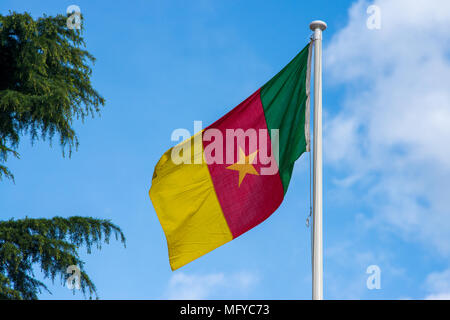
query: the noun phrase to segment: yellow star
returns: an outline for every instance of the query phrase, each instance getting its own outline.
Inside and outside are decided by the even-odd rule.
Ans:
[[[259,175],[255,168],[252,164],[255,158],[258,151],[258,149],[254,152],[247,156],[246,156],[244,151],[240,148],[239,149],[239,160],[235,163],[225,168],[227,169],[234,170],[239,172],[239,188],[246,174]]]

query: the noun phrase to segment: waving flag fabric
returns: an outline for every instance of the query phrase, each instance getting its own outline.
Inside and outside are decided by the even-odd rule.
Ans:
[[[309,81],[311,47],[309,43],[287,66],[262,87],[220,119],[197,134],[164,153],[155,168],[149,194],[167,239],[171,269],[175,270],[246,232],[268,218],[280,205],[288,188],[295,162],[303,152],[309,151]],[[179,157],[174,160],[174,154]]]

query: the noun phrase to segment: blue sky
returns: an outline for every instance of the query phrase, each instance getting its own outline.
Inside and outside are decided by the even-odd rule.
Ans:
[[[324,35],[324,245],[325,299],[397,299],[450,298],[450,224],[448,191],[450,187],[450,152],[446,149],[450,136],[450,98],[448,80],[450,75],[449,4],[445,1],[336,1],[120,1],[109,2],[77,1],[4,1],[0,5],[0,13],[29,11],[34,17],[64,13],[69,5],[78,4],[85,19],[85,37],[88,49],[97,59],[93,74],[93,85],[107,100],[101,116],[75,125],[81,145],[70,159],[62,158],[59,146],[50,147],[47,142],[32,143],[24,136],[19,149],[21,160],[11,159],[7,164],[15,175],[16,183],[5,181],[0,182],[0,219],[81,215],[108,218],[121,227],[127,238],[127,249],[115,241],[90,255],[81,253],[101,299],[231,298],[272,299],[311,299],[310,232],[305,225],[309,204],[309,178],[308,153],[297,162],[289,190],[281,207],[265,223],[175,272],[170,271],[165,238],[148,195],[154,166],[164,151],[171,147],[170,135],[175,128],[193,129],[193,120],[201,120],[206,127],[263,85],[308,43],[309,23],[319,18],[329,23]],[[53,295],[42,293],[42,299],[79,299],[84,297],[56,283],[50,286]],[[367,8],[371,3],[380,7],[381,30],[369,30],[366,26]],[[381,270],[381,290],[368,290],[366,268],[377,264]]]

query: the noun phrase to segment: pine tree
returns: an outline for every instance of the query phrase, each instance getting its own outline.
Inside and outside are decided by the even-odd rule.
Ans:
[[[17,150],[21,136],[27,135],[31,137],[32,142],[39,139],[52,141],[56,133],[64,155],[68,151],[68,156],[79,144],[73,125],[73,121],[98,114],[105,101],[91,85],[90,78],[92,71],[90,64],[96,60],[85,48],[85,43],[82,37],[82,29],[74,30],[67,28],[67,16],[43,17],[34,20],[28,13],[20,14],[11,11],[9,15],[0,15],[0,180],[6,178],[14,180],[13,174],[5,165],[9,156],[19,157]],[[90,254],[92,246],[100,249],[103,242],[108,243],[112,234],[125,245],[125,238],[120,228],[107,220],[88,217],[73,217],[67,218],[55,217],[51,219],[28,219],[0,221],[0,299],[37,299],[42,290],[48,290],[47,286],[36,277],[32,270],[36,265],[42,270],[44,277],[54,281],[59,277],[63,283],[68,276],[67,267],[74,265],[79,266],[81,273],[81,288],[84,294],[90,297],[97,296],[96,287],[85,271],[83,262],[76,251],[83,245]]]
[[[111,233],[124,244],[126,239],[120,229],[109,221],[85,217],[73,217],[67,218],[55,217],[51,219],[26,219],[4,221],[0,221],[0,299],[36,299],[43,289],[50,292],[44,283],[36,279],[33,270],[33,264],[39,264],[45,278],[50,278],[53,282],[58,275],[63,285],[70,274],[66,273],[68,266],[77,266],[80,270],[80,288],[84,294],[90,297],[96,295],[96,288],[84,269],[84,263],[78,256],[77,249],[81,246],[86,246],[89,254],[93,246],[101,250],[102,241],[109,243]]]
[[[82,29],[67,29],[67,17],[60,15],[53,17],[44,16],[35,20],[28,14],[12,13],[6,16],[0,15],[0,180],[3,176],[13,178],[12,174],[4,164],[9,155],[18,157],[17,149],[21,135],[29,134],[32,140],[45,139],[52,141],[53,136],[57,134],[64,154],[66,147],[70,155],[78,145],[78,140],[73,127],[73,120],[79,119],[83,120],[89,115],[94,116],[105,101],[91,85],[90,78],[92,71],[89,63],[95,61],[94,57],[84,49],[85,43],[82,37]]]

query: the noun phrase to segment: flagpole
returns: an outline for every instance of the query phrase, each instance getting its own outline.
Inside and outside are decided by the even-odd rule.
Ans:
[[[323,300],[323,242],[322,195],[322,32],[327,26],[325,22],[318,20],[310,23],[310,29],[315,32],[313,36],[314,46],[314,125],[313,148],[313,241],[312,264],[312,300]]]

